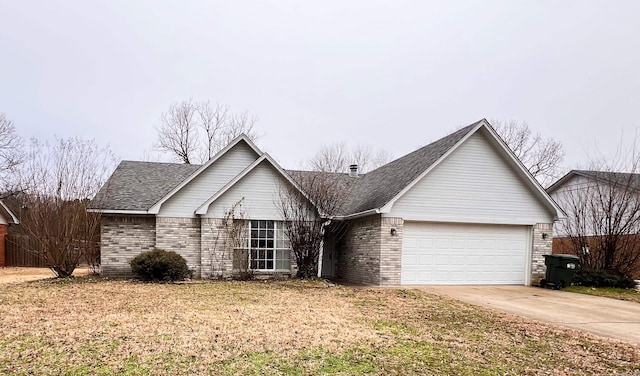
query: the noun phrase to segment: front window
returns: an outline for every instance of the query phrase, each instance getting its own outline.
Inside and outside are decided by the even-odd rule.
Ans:
[[[290,243],[285,233],[283,222],[264,220],[251,220],[249,228],[246,234],[247,238],[245,244],[248,245],[249,267],[254,270],[290,270],[290,264],[289,260],[290,250]]]

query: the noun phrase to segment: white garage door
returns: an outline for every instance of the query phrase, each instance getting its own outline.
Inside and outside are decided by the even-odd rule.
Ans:
[[[517,226],[412,222],[405,222],[403,229],[403,247],[401,280],[402,284],[525,284],[525,276],[528,254],[527,250],[529,231],[529,226]]]

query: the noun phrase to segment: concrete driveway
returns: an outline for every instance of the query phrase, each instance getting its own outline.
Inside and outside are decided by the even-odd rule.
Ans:
[[[420,286],[422,290],[481,306],[487,307],[552,324],[568,327],[640,345],[640,304],[607,298],[567,292],[544,289],[537,287],[513,286]]]

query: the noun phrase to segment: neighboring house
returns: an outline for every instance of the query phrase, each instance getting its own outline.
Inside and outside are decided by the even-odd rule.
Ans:
[[[588,254],[602,247],[607,234],[612,234],[618,240],[616,253],[618,257],[624,257],[628,260],[637,260],[628,272],[640,279],[640,218],[640,174],[604,171],[584,170],[572,170],[549,187],[546,192],[567,212],[567,218],[559,222],[554,229],[553,254],[577,254],[581,252]],[[611,260],[615,265],[619,260]],[[610,224],[606,218],[611,218]]]
[[[486,120],[481,120],[366,174],[356,175],[344,211],[332,218],[332,223],[342,223],[341,230],[326,233],[321,275],[357,283],[380,285],[421,284],[530,284],[544,275],[543,254],[550,253],[553,222],[563,217],[563,212],[516,158]],[[208,277],[233,274],[237,267],[229,250],[218,246],[224,238],[224,219],[233,207],[241,212],[233,223],[244,220],[246,224],[244,246],[250,267],[260,273],[296,273],[286,238],[277,200],[283,184],[295,184],[288,173],[244,136],[240,136],[203,166],[123,161],[91,204],[92,209],[103,213],[102,234],[102,267],[104,275],[126,275],[130,273],[128,263],[137,253],[157,247],[175,251],[183,255],[196,276]]]
[[[8,229],[9,225],[15,224],[19,224],[17,217],[11,211],[1,199],[0,202],[0,267],[4,267],[6,264],[6,250],[5,246]]]

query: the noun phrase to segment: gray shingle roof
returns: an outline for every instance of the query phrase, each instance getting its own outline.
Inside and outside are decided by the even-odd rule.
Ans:
[[[564,182],[568,180],[571,175],[580,175],[585,177],[603,181],[607,183],[614,183],[625,186],[631,187],[634,189],[640,190],[640,174],[636,173],[615,172],[609,171],[583,170],[572,170],[557,181],[548,188],[547,187],[547,192],[551,193],[560,187]]]
[[[481,120],[444,137],[402,157],[382,166],[377,169],[359,177],[359,182],[353,190],[342,214],[346,215],[358,213],[382,207],[392,199],[449,150],[483,120]]]
[[[336,181],[351,184],[352,179],[356,179],[351,186],[349,196],[345,203],[342,216],[380,208],[386,204],[455,145],[477,125],[483,120],[481,120],[440,139],[366,174],[361,174],[356,178],[352,178],[347,174],[336,174]],[[122,161],[91,203],[90,208],[95,209],[122,210],[147,210],[196,170],[200,165],[193,165],[165,163]],[[304,174],[319,174],[320,172],[286,170],[295,179]]]
[[[107,182],[92,201],[90,205],[90,209],[127,210],[147,210],[191,174],[201,166],[199,165],[130,161],[122,161]]]

